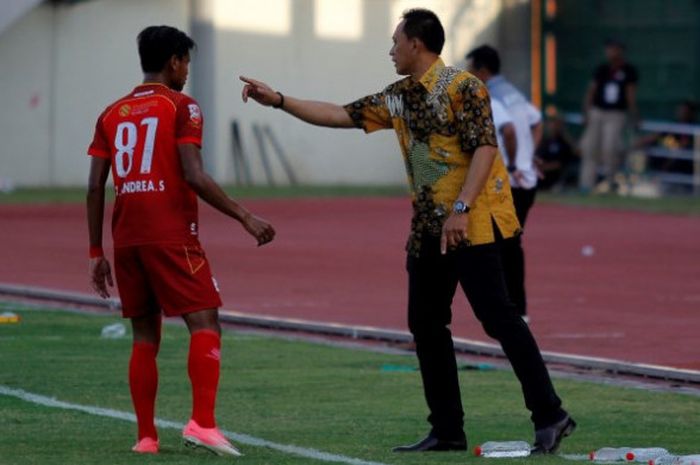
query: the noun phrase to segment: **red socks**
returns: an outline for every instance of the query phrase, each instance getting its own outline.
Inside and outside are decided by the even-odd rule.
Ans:
[[[216,424],[214,414],[220,371],[220,349],[221,345],[220,336],[217,332],[206,329],[193,332],[191,336],[188,364],[188,371],[192,386],[193,405],[192,418],[201,428],[214,428]]]
[[[138,424],[138,440],[148,437],[158,440],[157,432],[154,423],[154,411],[158,380],[158,373],[156,361],[158,345],[148,342],[138,341],[133,343],[131,357],[129,365],[129,381],[130,389]]]

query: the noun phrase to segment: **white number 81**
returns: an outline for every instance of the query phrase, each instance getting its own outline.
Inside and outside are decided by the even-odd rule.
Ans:
[[[117,175],[122,178],[126,177],[132,169],[134,152],[137,142],[137,126],[131,122],[122,122],[117,127],[114,144],[117,151],[115,158],[115,167]],[[155,141],[155,137],[158,124],[158,118],[154,117],[149,117],[143,119],[140,123],[141,127],[146,124],[147,128],[140,169],[140,174],[148,174],[151,170],[152,160]]]

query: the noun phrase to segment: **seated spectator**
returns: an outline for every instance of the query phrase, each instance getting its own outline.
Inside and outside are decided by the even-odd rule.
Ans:
[[[681,150],[692,150],[694,143],[693,134],[687,134],[665,133],[650,134],[639,139],[635,145],[640,148],[658,147],[666,149],[670,151]],[[647,168],[651,171],[684,174],[693,174],[693,161],[666,157],[656,155],[649,155]],[[676,115],[675,122],[683,124],[697,124],[696,113],[697,115],[697,104],[690,100],[685,100],[679,104],[676,110]]]
[[[564,122],[560,116],[556,114],[547,119],[545,126],[544,135],[535,152],[535,163],[539,171],[540,179],[538,183],[538,188],[542,190],[549,190],[556,186],[560,189],[566,181],[566,176],[570,171],[572,163],[576,157],[574,146],[566,132]]]

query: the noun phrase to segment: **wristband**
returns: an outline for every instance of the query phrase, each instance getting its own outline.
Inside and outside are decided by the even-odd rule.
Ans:
[[[90,246],[89,249],[89,258],[96,258],[103,257],[104,255],[103,248],[100,246]]]
[[[277,109],[282,109],[284,105],[284,100],[285,102],[284,96],[281,92],[277,91],[275,93],[279,95],[281,99],[279,104],[275,105],[274,103],[272,106]]]

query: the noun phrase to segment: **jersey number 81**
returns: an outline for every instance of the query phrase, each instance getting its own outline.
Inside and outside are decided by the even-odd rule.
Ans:
[[[125,178],[130,172],[133,166],[134,150],[137,144],[138,129],[135,123],[129,122],[121,122],[117,127],[115,138],[114,145],[117,150],[115,157],[115,167],[117,175],[121,178]],[[146,133],[141,160],[140,171],[141,175],[150,173],[154,148],[156,132],[158,124],[158,118],[154,117],[148,117],[141,120],[140,126],[146,126]]]

